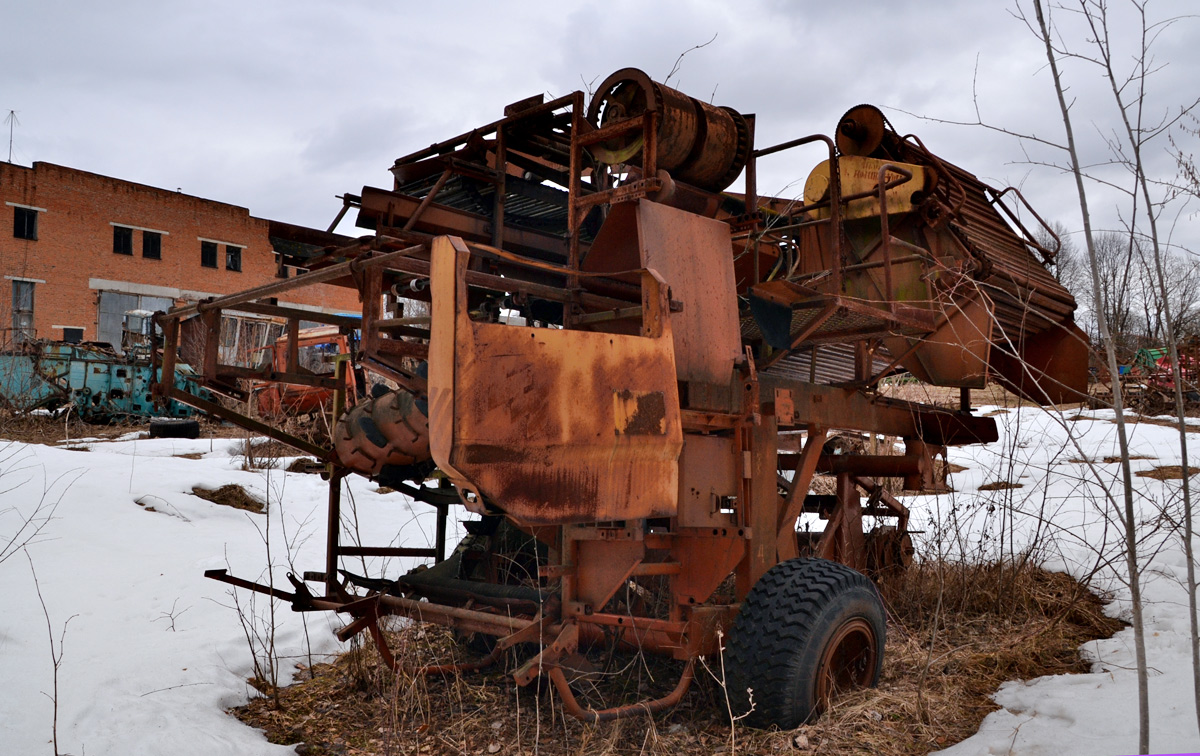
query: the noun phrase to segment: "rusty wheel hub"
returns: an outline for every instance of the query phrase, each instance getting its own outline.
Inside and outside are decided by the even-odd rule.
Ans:
[[[830,702],[839,694],[871,685],[880,646],[871,626],[865,619],[854,618],[842,625],[826,646],[822,655],[816,683],[816,699],[821,710],[827,709]]]

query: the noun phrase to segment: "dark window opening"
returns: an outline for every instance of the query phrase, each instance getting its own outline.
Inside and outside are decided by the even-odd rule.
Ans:
[[[29,208],[14,207],[14,230],[13,234],[15,238],[30,240],[37,240],[37,231],[38,211]]]
[[[133,229],[127,227],[117,226],[113,226],[113,251],[115,254],[128,255],[133,255],[133,245],[132,241],[133,235]]]
[[[215,242],[201,241],[201,263],[202,267],[213,268],[217,267],[217,245]]]
[[[83,336],[83,328],[63,328],[63,341],[66,343],[77,344],[82,342]]]
[[[13,339],[18,342],[33,339],[36,335],[34,327],[34,282],[13,280],[12,299]]]
[[[241,272],[241,248],[230,245],[226,245],[226,259],[225,266],[226,270],[237,272]]]
[[[148,231],[143,231],[142,257],[149,259],[161,259],[161,234],[156,232]]]

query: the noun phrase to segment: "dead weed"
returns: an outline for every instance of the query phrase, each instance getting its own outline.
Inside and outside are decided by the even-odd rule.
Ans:
[[[372,647],[357,646],[330,663],[301,671],[305,680],[281,691],[279,708],[266,696],[232,711],[241,721],[264,730],[272,743],[300,744],[298,754],[507,754],[707,754],[724,753],[873,754],[909,756],[948,746],[974,733],[984,716],[997,708],[989,696],[1006,680],[1089,670],[1077,649],[1085,641],[1114,634],[1123,624],[1104,615],[1101,601],[1070,577],[1034,568],[925,564],[886,579],[879,585],[889,612],[887,653],[880,687],[846,696],[814,723],[786,733],[730,727],[723,717],[722,688],[703,669],[681,705],[663,714],[592,725],[565,716],[556,697],[543,686],[516,687],[508,675],[517,659],[483,673],[418,675],[388,671]],[[676,661],[608,652],[590,657],[603,671],[584,705],[609,705],[654,695],[673,684],[680,670]],[[449,632],[432,626],[406,625],[389,632],[391,647],[403,664],[412,666],[464,658],[465,651]],[[719,673],[719,659],[708,662]]]
[[[1024,484],[1007,481],[993,481],[979,486],[977,490],[984,491],[993,491],[1017,489],[1022,488]]]
[[[292,472],[310,474],[318,474],[322,472],[326,469],[326,465],[311,457],[298,457],[289,464],[286,469],[287,472]]]
[[[198,486],[193,487],[192,491],[194,495],[220,505],[227,506],[260,514],[265,512],[265,505],[247,492],[238,484],[228,484],[216,489],[209,489]]]
[[[1135,475],[1142,477],[1163,481],[1170,480],[1182,480],[1184,476],[1182,466],[1178,465],[1169,465],[1165,466],[1161,466],[1148,470],[1135,472]],[[1196,466],[1189,465],[1189,477],[1194,476],[1200,471]]]

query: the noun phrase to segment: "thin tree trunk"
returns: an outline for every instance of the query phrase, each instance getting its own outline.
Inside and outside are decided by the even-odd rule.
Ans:
[[[1064,123],[1072,170],[1077,186],[1094,290],[1094,305],[1097,311],[1097,324],[1103,339],[1113,387],[1113,403],[1120,451],[1124,500],[1125,553],[1131,593],[1138,689],[1139,754],[1149,754],[1149,712],[1147,670],[1137,545],[1128,439],[1124,418],[1119,372],[1115,349],[1102,296],[1099,270],[1083,178],[1076,149],[1070,117],[1048,29],[1040,0],[1032,0],[1045,49]]]
[[[1138,59],[1137,126],[1132,125],[1111,64],[1111,48],[1108,42],[1107,17],[1103,5],[1099,11],[1103,36],[1097,35],[1093,16],[1084,5],[1084,10],[1101,53],[1106,75],[1121,115],[1132,152],[1137,189],[1141,192],[1149,225],[1155,271],[1161,301],[1160,308],[1172,370],[1176,414],[1180,440],[1183,502],[1184,506],[1184,543],[1189,610],[1194,700],[1198,730],[1200,730],[1200,629],[1197,616],[1197,590],[1193,549],[1193,529],[1187,432],[1182,370],[1175,331],[1175,321],[1169,297],[1157,230],[1157,221],[1142,160],[1141,115],[1145,86],[1147,47],[1144,5],[1133,3],[1141,15],[1142,48]]]

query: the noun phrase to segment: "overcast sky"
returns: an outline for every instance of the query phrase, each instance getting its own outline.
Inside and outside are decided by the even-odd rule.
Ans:
[[[463,2],[173,1],[75,2],[7,0],[0,10],[5,39],[0,48],[0,111],[16,110],[12,158],[18,164],[46,161],[245,206],[257,216],[324,228],[341,206],[335,194],[389,184],[393,159],[497,118],[506,104],[539,92],[555,96],[597,84],[616,69],[634,65],[662,81],[681,52],[716,37],[710,44],[685,56],[671,84],[693,96],[758,116],[758,147],[817,132],[831,133],[841,114],[859,102],[880,105],[900,132],[918,134],[931,150],[997,186],[1017,185],[1045,218],[1080,228],[1074,184],[1069,176],[1027,162],[1065,162],[1065,154],[974,127],[946,125],[919,117],[972,122],[977,105],[986,122],[1061,143],[1062,125],[1042,47],[1013,13],[1012,0],[964,0],[665,2]],[[1160,69],[1151,79],[1147,120],[1155,122],[1200,95],[1200,19],[1186,19],[1163,31],[1154,48]],[[1102,138],[1120,128],[1108,85],[1095,65],[1064,61],[1078,137],[1089,164],[1109,160]],[[790,152],[762,162],[760,193],[797,194],[819,154]],[[1119,66],[1127,71],[1138,42],[1124,0],[1112,0]],[[1118,226],[1120,197],[1096,187],[1091,202],[1100,227]],[[1172,180],[1176,172],[1164,137],[1147,152],[1148,174]],[[1166,232],[1179,216],[1174,240],[1200,252],[1200,236],[1187,212],[1171,211]],[[1064,37],[1081,52],[1092,52],[1076,20],[1058,11]],[[1149,10],[1157,20],[1195,8],[1189,0],[1152,0]],[[1197,139],[1175,131],[1189,153]],[[1109,179],[1128,186],[1128,178],[1110,171]]]

